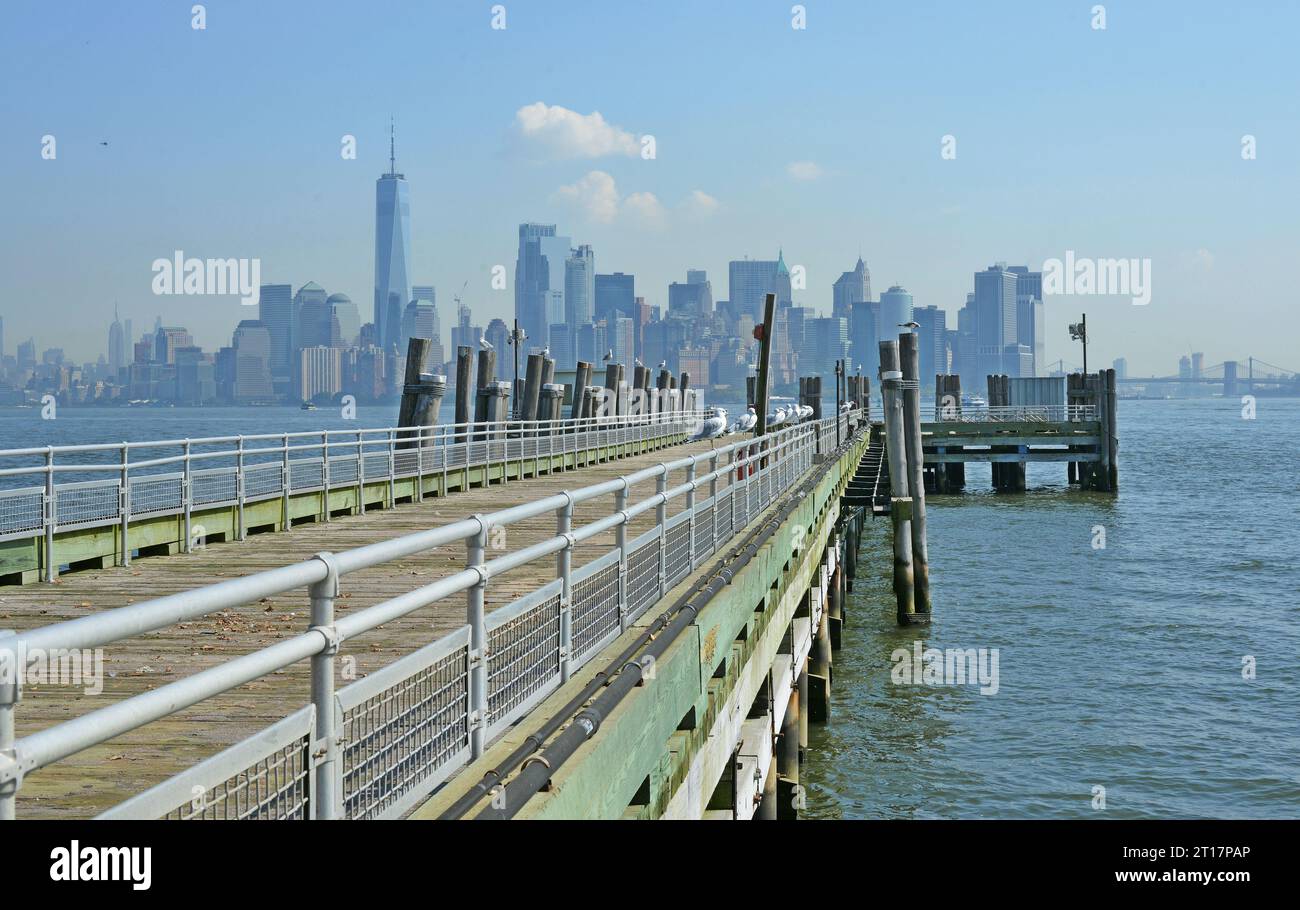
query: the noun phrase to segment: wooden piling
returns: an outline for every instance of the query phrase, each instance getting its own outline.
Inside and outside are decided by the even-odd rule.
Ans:
[[[929,622],[928,614],[918,614],[915,604],[911,535],[911,500],[908,494],[908,480],[902,394],[902,375],[899,366],[898,341],[889,340],[879,342],[884,420],[890,484],[894,563],[893,584],[897,608],[897,621],[901,625]]]
[[[538,407],[540,399],[540,391],[543,384],[543,354],[535,353],[527,356],[525,379],[520,398],[522,405],[521,419],[525,421],[534,421],[538,419]]]
[[[1105,442],[1108,451],[1109,485],[1110,492],[1114,493],[1118,492],[1118,466],[1117,462],[1118,446],[1117,405],[1117,378],[1115,369],[1106,369],[1105,374],[1105,397],[1107,404],[1107,428]]]
[[[572,395],[570,418],[577,419],[583,416],[586,389],[589,385],[592,371],[592,364],[584,361],[577,361],[574,385]]]
[[[920,406],[919,371],[919,336],[909,331],[899,335],[899,354],[903,377],[903,407],[909,492],[912,498],[912,514],[911,529],[915,609],[917,613],[930,614],[926,507],[924,485],[924,461]]]
[[[470,421],[470,406],[472,387],[471,371],[472,367],[472,354],[470,348],[466,346],[458,346],[457,351],[456,393],[455,410],[455,422],[462,426]],[[457,441],[464,441],[466,432],[462,429],[457,434]]]

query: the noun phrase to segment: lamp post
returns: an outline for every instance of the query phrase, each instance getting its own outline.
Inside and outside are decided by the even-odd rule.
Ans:
[[[514,419],[519,420],[519,349],[523,341],[527,339],[527,334],[520,328],[516,317],[513,322],[513,330],[508,334],[507,342],[513,349],[514,380],[511,387],[512,409]]]
[[[1072,340],[1081,341],[1083,353],[1083,373],[1086,378],[1087,374],[1087,346],[1088,340],[1086,324],[1086,313],[1082,315],[1081,323],[1069,324],[1069,330]]]

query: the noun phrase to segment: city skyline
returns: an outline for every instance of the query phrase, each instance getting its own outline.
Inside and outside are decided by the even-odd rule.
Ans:
[[[1048,298],[1046,359],[1072,357],[1065,325],[1087,311],[1098,363],[1124,355],[1135,373],[1159,372],[1189,349],[1218,349],[1214,360],[1252,355],[1284,363],[1297,318],[1290,304],[1285,200],[1298,179],[1274,153],[1299,138],[1287,104],[1269,91],[1271,56],[1252,45],[1252,72],[1231,66],[1235,47],[1282,41],[1297,12],[1279,9],[1271,31],[1223,20],[1208,3],[1185,8],[1177,47],[1150,46],[1166,21],[1159,11],[1125,7],[1101,32],[1033,4],[1011,4],[998,16],[960,8],[932,18],[830,3],[811,8],[807,30],[795,32],[782,9],[760,15],[736,4],[639,12],[575,4],[538,15],[512,8],[510,28],[493,32],[482,9],[412,10],[402,23],[384,24],[359,9],[329,18],[236,4],[212,11],[205,32],[191,32],[187,17],[147,17],[126,30],[106,9],[86,8],[65,32],[54,32],[34,5],[18,5],[3,45],[10,75],[0,162],[12,182],[12,208],[34,217],[0,227],[11,264],[0,279],[9,339],[47,338],[84,360],[102,346],[99,314],[118,301],[123,318],[184,324],[211,350],[246,313],[234,297],[152,298],[147,264],[173,250],[261,259],[266,283],[314,281],[364,302],[375,271],[371,183],[389,166],[389,119],[395,117],[414,209],[408,270],[447,292],[462,286],[477,323],[513,317],[513,254],[507,231],[527,219],[558,224],[597,252],[596,271],[636,273],[641,296],[666,310],[668,286],[690,267],[720,279],[731,259],[768,257],[778,249],[807,276],[793,302],[830,314],[834,283],[860,251],[880,289],[897,284],[956,319],[972,272],[998,260],[1041,265],[1065,254],[1151,258],[1156,292],[1150,307],[1134,307],[1121,296]],[[118,90],[156,70],[230,79],[185,128],[108,103]],[[362,20],[369,40],[392,42],[396,71],[380,78],[353,70],[300,72],[270,47],[285,40],[336,48]],[[919,67],[890,67],[918,46],[959,61],[992,34],[1017,47],[1016,69],[1036,72],[1035,86],[1009,78],[1010,61],[959,82]],[[650,80],[596,39],[611,28],[700,50],[701,67],[692,78],[651,67]],[[259,78],[230,73],[222,62],[236,42],[299,96],[294,118],[284,119],[256,103]],[[724,33],[787,62],[776,73],[709,60],[708,43]],[[867,31],[878,64],[868,78],[835,62],[850,36]],[[1049,128],[1001,134],[982,117],[993,84],[996,103]],[[689,100],[703,83],[737,102],[717,122],[698,119]],[[149,78],[161,109],[186,110],[188,83]],[[1140,132],[1090,113],[1123,104],[1147,111]],[[592,51],[580,64],[547,52],[562,35]],[[858,94],[870,101],[861,118],[831,118]],[[220,122],[260,137],[253,145],[221,134]],[[1244,161],[1240,142],[1247,133],[1259,140],[1259,158]],[[1223,319],[1226,306],[1249,306],[1252,320]],[[55,160],[40,157],[45,134],[59,140]],[[940,157],[946,136],[956,137],[956,159]],[[507,270],[506,289],[491,287],[494,267]],[[339,155],[344,136],[355,140],[355,160]],[[1264,320],[1285,330],[1260,335],[1252,327]],[[1201,90],[1169,93],[1194,75]],[[654,158],[642,158],[645,136],[655,138]],[[463,69],[476,60],[473,92]]]

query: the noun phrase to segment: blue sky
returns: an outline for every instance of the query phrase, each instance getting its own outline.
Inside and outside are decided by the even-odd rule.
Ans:
[[[397,118],[398,164],[410,182],[414,282],[437,285],[445,327],[461,284],[479,322],[512,314],[512,292],[490,289],[491,266],[503,263],[512,280],[518,222],[549,221],[595,249],[597,270],[635,272],[640,294],[660,305],[688,267],[708,269],[717,299],[725,298],[728,259],[785,257],[808,273],[796,302],[829,311],[831,282],[863,252],[877,293],[895,283],[950,311],[951,325],[977,270],[998,259],[1037,266],[1051,256],[1151,258],[1153,303],[1139,308],[1118,297],[1048,299],[1048,357],[1078,360],[1064,327],[1086,309],[1097,363],[1124,354],[1134,371],[1173,373],[1179,353],[1203,349],[1209,363],[1250,355],[1297,368],[1295,287],[1300,109],[1295,49],[1300,4],[1107,2],[1105,31],[1091,28],[1093,2],[806,2],[807,29],[791,29],[791,2],[506,2],[506,29],[491,29],[491,2],[207,2],[207,29],[191,29],[190,2],[8,2],[0,43],[0,304],[8,353],[26,336],[85,360],[103,351],[114,300],[141,332],[158,313],[214,350],[247,313],[233,297],[152,297],[150,263],[178,248],[195,257],[260,257],[265,282],[317,283],[352,296],[368,319],[373,285],[374,180],[387,166],[389,114]],[[525,130],[519,110],[542,103],[553,126]],[[653,161],[622,149],[646,133],[656,137]],[[342,135],[358,138],[357,160],[339,156]],[[1242,135],[1256,136],[1258,159],[1241,159]],[[41,159],[41,136],[56,136],[57,159]],[[956,160],[940,158],[942,136],[956,137]]]

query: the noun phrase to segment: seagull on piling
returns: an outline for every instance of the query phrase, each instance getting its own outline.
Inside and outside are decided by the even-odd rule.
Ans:
[[[920,327],[920,323],[913,321],[908,322],[899,324],[897,326],[911,329],[915,329]]]
[[[486,337],[481,337],[479,341],[480,346],[481,350],[488,351],[494,350],[494,346],[490,343]]]
[[[607,362],[612,360],[612,349],[608,349],[603,357],[603,361]]]

